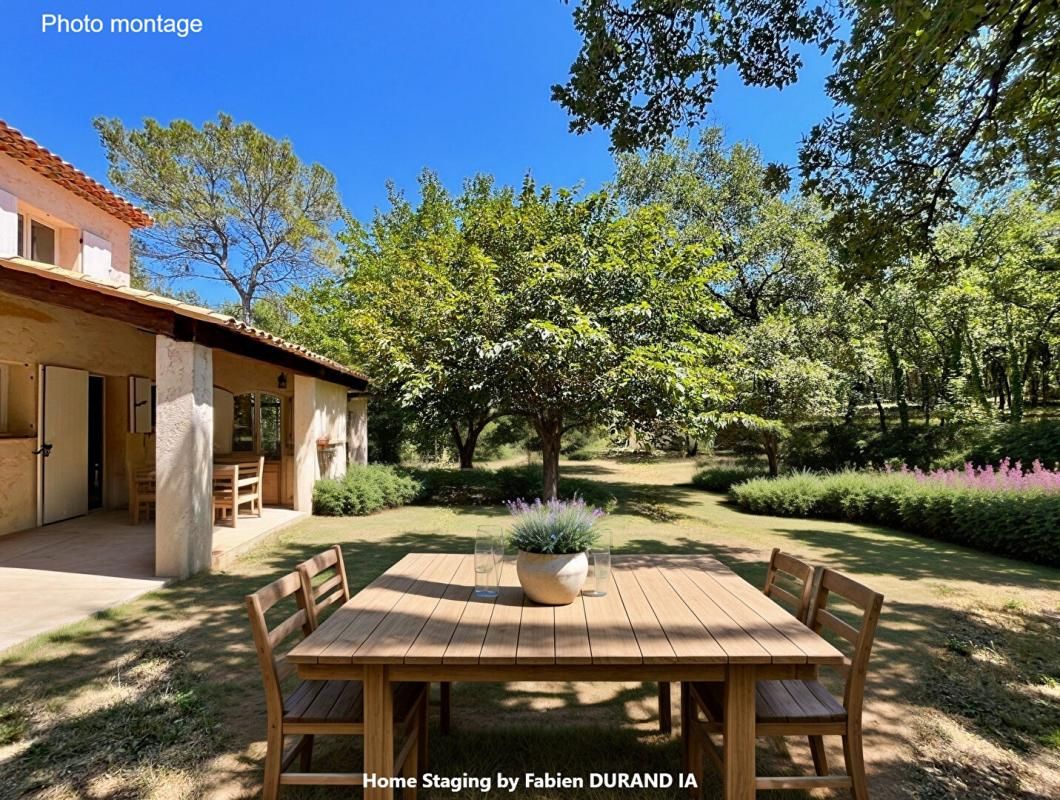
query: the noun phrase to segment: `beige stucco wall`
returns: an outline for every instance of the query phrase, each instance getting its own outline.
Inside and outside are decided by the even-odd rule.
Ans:
[[[37,447],[37,376],[40,365],[53,365],[81,369],[104,377],[105,508],[122,508],[128,503],[127,458],[139,463],[153,459],[155,443],[153,434],[129,434],[129,377],[155,378],[155,336],[122,323],[0,292],[0,360],[18,367],[11,372],[11,403],[28,425],[25,439],[0,441],[0,482],[10,489],[4,511],[0,511],[0,534],[33,526],[36,520],[37,458],[30,452]],[[215,411],[215,442],[231,439],[231,395],[252,391],[272,393],[285,400],[284,465],[281,502],[294,503],[297,439],[307,443],[305,490],[311,494],[312,483],[321,475],[316,440],[325,436],[335,445],[327,474],[342,475],[346,466],[346,390],[343,386],[293,374],[275,365],[214,350],[211,397],[226,398]],[[298,428],[293,402],[297,383],[310,387],[304,428]],[[288,386],[277,387],[281,371]]]
[[[59,229],[59,266],[80,271],[80,231],[86,230],[109,241],[112,254],[111,268],[118,274],[128,276],[130,268],[130,226],[8,156],[0,154],[0,188],[14,195],[46,223]]]
[[[0,534],[33,527],[36,523],[36,507],[37,503],[35,459],[31,452],[37,447],[35,439],[0,439]]]

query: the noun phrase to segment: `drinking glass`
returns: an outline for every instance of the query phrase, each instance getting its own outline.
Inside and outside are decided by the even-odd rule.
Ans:
[[[588,553],[592,569],[592,589],[586,593],[589,597],[601,597],[606,595],[611,575],[611,540],[609,535],[605,534],[596,545],[590,548]]]
[[[503,553],[503,538],[500,534],[500,527],[490,526],[481,526],[477,531],[475,543],[475,571],[476,577],[475,596],[495,599],[499,593],[498,587]]]

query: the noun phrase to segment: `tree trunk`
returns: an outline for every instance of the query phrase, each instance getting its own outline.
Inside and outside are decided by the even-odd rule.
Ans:
[[[543,466],[543,475],[542,498],[547,501],[558,498],[559,462],[562,434],[562,417],[541,417],[534,420],[535,427],[542,444]]]
[[[873,400],[878,413],[880,431],[883,435],[887,433],[887,424],[885,411],[875,381],[870,379],[870,384]]]
[[[685,449],[686,457],[695,457],[698,453],[699,444],[698,440],[690,437],[686,433],[685,438]]]
[[[887,357],[890,364],[897,408],[901,427],[904,430],[909,428],[909,411],[907,399],[907,378],[899,356],[890,339],[886,325],[884,331],[884,343]]]
[[[466,437],[461,434],[459,424],[455,421],[451,421],[450,428],[455,447],[458,453],[461,470],[469,470],[473,468],[473,460],[478,438],[487,423],[470,418],[467,421],[467,433]]]
[[[779,473],[779,439],[774,433],[765,433],[763,436],[763,444],[767,458],[770,477],[777,477]]]

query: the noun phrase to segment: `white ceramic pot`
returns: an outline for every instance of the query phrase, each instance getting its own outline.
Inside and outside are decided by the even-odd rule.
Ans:
[[[588,559],[585,552],[558,555],[533,553],[519,550],[516,563],[517,573],[521,585],[526,595],[535,602],[546,605],[566,605],[572,603],[582,589],[588,575]]]

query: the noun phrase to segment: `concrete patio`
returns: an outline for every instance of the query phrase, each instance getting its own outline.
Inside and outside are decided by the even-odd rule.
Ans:
[[[41,633],[61,627],[165,585],[171,578],[155,576],[155,539],[153,522],[130,525],[125,511],[102,512],[0,537],[0,652]],[[211,568],[221,569],[258,543],[305,516],[305,512],[266,507],[260,517],[241,517],[238,527],[214,526]]]

